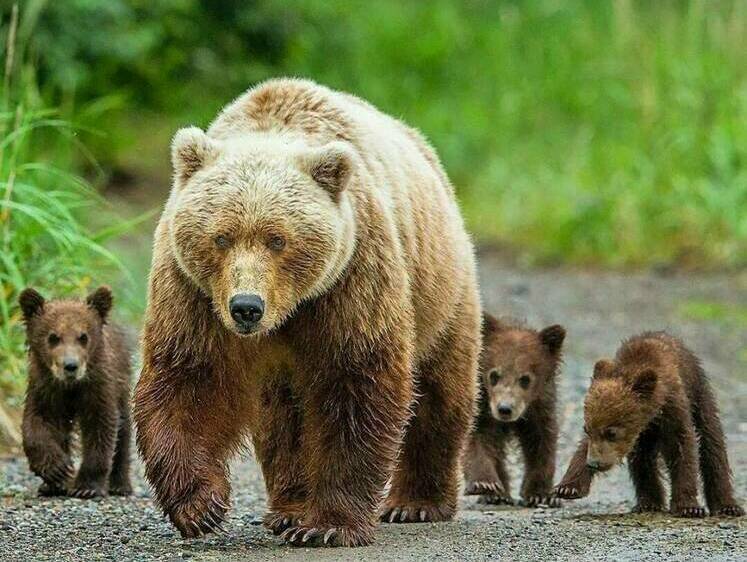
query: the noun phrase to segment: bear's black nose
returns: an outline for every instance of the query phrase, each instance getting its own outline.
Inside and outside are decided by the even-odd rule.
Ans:
[[[586,463],[588,468],[593,471],[598,471],[601,467],[601,465],[599,461],[595,460],[588,459]]]
[[[63,360],[63,369],[69,374],[73,374],[77,371],[78,367],[78,362],[74,359],[67,358]]]
[[[498,413],[502,416],[510,416],[512,413],[512,407],[507,405],[502,404],[497,407]]]
[[[248,330],[255,326],[262,318],[264,311],[264,301],[258,295],[241,293],[233,296],[230,300],[229,305],[229,309],[231,316],[239,327],[244,330]]]

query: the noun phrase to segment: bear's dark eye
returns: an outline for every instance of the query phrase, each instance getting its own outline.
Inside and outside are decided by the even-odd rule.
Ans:
[[[520,377],[518,381],[520,386],[525,389],[527,389],[530,385],[531,381],[531,377],[527,375],[524,375]]]
[[[88,337],[86,333],[82,333],[79,337],[78,339],[79,343],[83,346],[86,346],[88,342]]]
[[[59,344],[61,340],[59,336],[55,333],[51,333],[48,337],[48,342],[50,346],[55,346]]]
[[[218,248],[225,249],[229,248],[231,244],[231,243],[230,239],[226,236],[222,235],[217,235],[214,240],[215,244]]]
[[[604,439],[608,441],[614,441],[616,440],[618,435],[618,431],[614,428],[606,428],[602,435],[603,439]]]
[[[500,379],[500,375],[499,373],[496,369],[492,369],[489,373],[489,378],[490,384],[491,386],[495,386],[498,382]]]
[[[270,238],[268,245],[269,248],[275,251],[280,251],[285,247],[286,243],[285,239],[279,235],[275,235]]]

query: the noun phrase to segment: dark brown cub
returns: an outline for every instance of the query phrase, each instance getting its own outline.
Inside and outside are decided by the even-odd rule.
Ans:
[[[38,492],[42,495],[69,495],[82,498],[107,495],[129,495],[131,491],[129,473],[130,429],[130,353],[122,331],[106,321],[113,303],[110,288],[100,287],[84,301],[74,300],[45,300],[39,292],[30,288],[24,290],[19,297],[27,332],[29,378],[22,424],[23,445],[31,470],[44,481]],[[72,435],[76,425],[80,428],[82,447],[82,461],[76,477],[70,454]]]
[[[551,495],[554,474],[558,427],[556,417],[556,379],[565,333],[564,327],[554,325],[538,331],[514,323],[502,322],[486,314],[483,323],[483,349],[480,362],[479,380],[481,392],[476,426],[471,439],[465,463],[466,494],[481,495],[486,503],[513,503],[510,493],[510,482],[505,460],[507,442],[516,437],[523,454],[525,472],[520,494],[524,504],[531,507],[540,505],[559,506],[559,501]]]
[[[613,360],[601,360],[596,363],[592,380],[585,402],[585,434],[557,490],[557,496],[569,499],[584,497],[588,494],[594,474],[605,471],[620,463],[626,456],[637,497],[636,512],[661,511],[665,509],[664,489],[658,474],[658,456],[663,457],[670,476],[671,487],[670,510],[674,515],[685,517],[703,517],[707,513],[698,500],[698,473],[702,476],[706,502],[712,515],[742,516],[745,510],[735,501],[725,442],[715,399],[699,360],[681,341],[663,332],[647,332],[624,341]]]

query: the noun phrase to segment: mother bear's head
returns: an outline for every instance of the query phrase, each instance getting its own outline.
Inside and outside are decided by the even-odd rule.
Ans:
[[[310,146],[302,140],[263,133],[254,133],[223,139],[212,138],[199,128],[191,127],[177,131],[172,146],[174,182],[169,205],[171,245],[180,268],[212,301],[215,312],[227,329],[240,335],[265,333],[283,323],[300,302],[323,293],[337,280],[347,264],[354,249],[355,227],[351,198],[346,190],[358,166],[355,152],[345,143],[333,142],[320,146]]]

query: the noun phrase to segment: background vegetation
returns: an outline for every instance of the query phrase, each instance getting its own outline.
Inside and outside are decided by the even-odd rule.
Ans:
[[[2,226],[0,379],[18,359],[19,333],[14,303],[17,289],[25,283],[37,283],[51,293],[84,290],[91,274],[118,282],[137,314],[149,255],[149,225],[104,247],[104,238],[127,229],[101,211],[115,207],[118,215],[129,217],[162,203],[169,184],[168,141],[176,128],[191,123],[205,126],[220,107],[253,83],[277,75],[304,76],[357,94],[424,131],[438,149],[456,185],[470,227],[480,242],[508,247],[527,263],[567,263],[618,267],[660,265],[705,268],[742,267],[747,264],[747,4],[741,0],[435,0],[427,1],[197,0],[27,0],[22,3],[13,65],[2,94],[2,188],[4,193]],[[11,1],[2,0],[2,45],[8,44]],[[123,262],[135,281],[121,281],[114,255]]]

